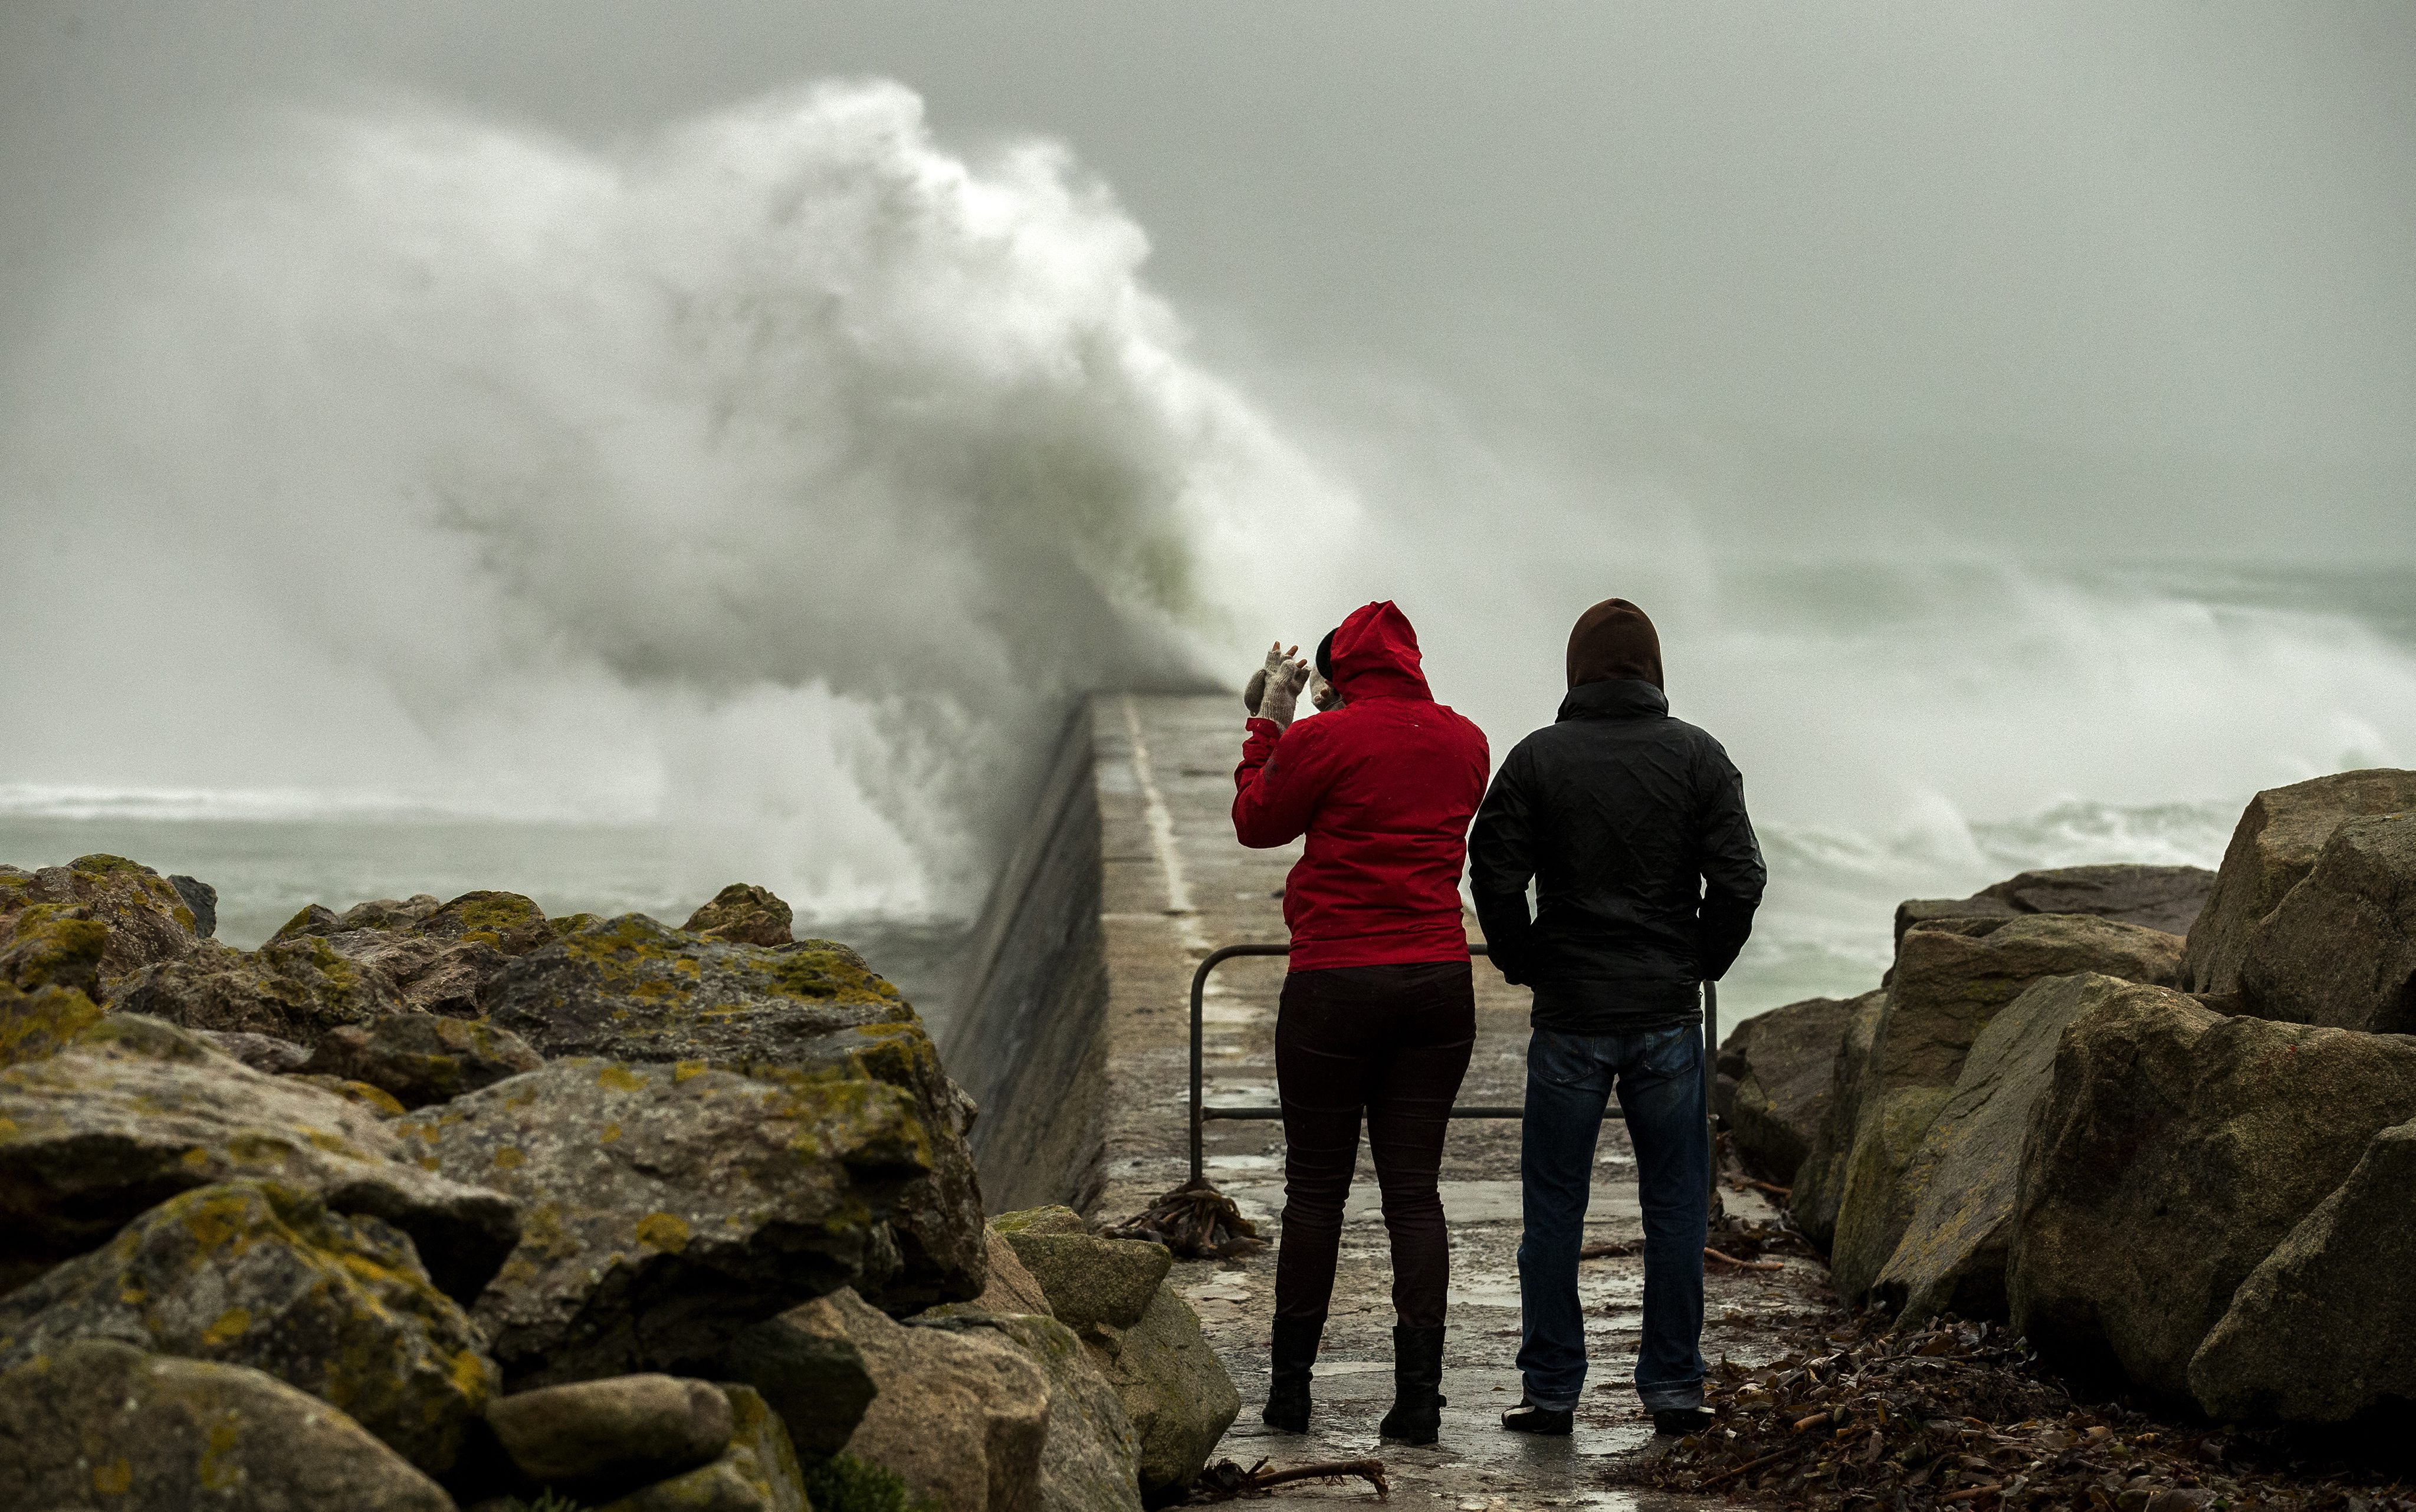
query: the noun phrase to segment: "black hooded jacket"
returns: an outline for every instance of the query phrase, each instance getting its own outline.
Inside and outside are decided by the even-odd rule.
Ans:
[[[1693,1020],[1699,1012],[1696,983],[1723,976],[1746,940],[1766,881],[1763,862],[1744,805],[1741,776],[1713,736],[1669,715],[1666,696],[1649,681],[1621,679],[1585,683],[1568,691],[1554,725],[1529,735],[1504,759],[1474,820],[1470,845],[1472,891],[1492,960],[1510,982],[1534,988],[1534,1026],[1572,1034],[1629,1033]],[[1539,907],[1530,920],[1526,889],[1535,879]]]

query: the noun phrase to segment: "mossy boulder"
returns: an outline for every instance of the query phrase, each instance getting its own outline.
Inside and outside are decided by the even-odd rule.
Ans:
[[[307,1063],[311,1053],[309,1048],[279,1037],[239,1031],[190,1030],[193,1037],[255,1070],[272,1074],[297,1071]]]
[[[1835,1065],[1855,999],[1815,998],[1772,1010],[1738,1024],[1719,1047],[1717,1110],[1728,1124],[1731,1141],[1744,1164],[1777,1184],[1789,1185],[1810,1149],[1829,1103]]]
[[[1825,1251],[1833,1245],[1849,1162],[1859,1130],[1864,1095],[1871,1078],[1871,1057],[1887,999],[1883,989],[1851,999],[1832,1064],[1829,1093],[1808,1150],[1798,1166],[1788,1200],[1790,1217],[1801,1231]]]
[[[792,943],[793,912],[789,905],[763,887],[742,883],[727,886],[712,900],[696,910],[682,927],[685,932],[732,943],[778,948]]]
[[[708,1382],[651,1372],[591,1380],[520,1392],[494,1400],[487,1418],[503,1451],[523,1477],[594,1501],[675,1475],[717,1459],[730,1443],[733,1427],[730,1404],[723,1392]]]
[[[261,1370],[337,1407],[419,1469],[440,1476],[453,1467],[467,1427],[484,1412],[499,1378],[465,1312],[431,1284],[408,1238],[378,1219],[332,1214],[316,1195],[269,1183],[234,1183],[189,1190],[148,1211],[100,1250],[69,1261],[0,1300],[0,1370],[57,1351],[76,1338],[112,1338],[153,1353]]]
[[[511,959],[553,941],[557,929],[532,900],[517,893],[479,890],[441,904],[426,893],[408,900],[373,900],[339,914],[316,904],[303,909],[279,931],[273,943],[319,938],[331,950],[393,982],[407,1007],[424,1012],[455,1017],[476,1017],[478,990]]]
[[[879,1391],[849,1441],[845,1453],[898,1473],[915,1494],[953,1512],[1038,1512],[1040,1474],[1052,1404],[1049,1377],[1020,1348],[996,1336],[899,1325],[849,1291],[839,1291],[788,1314],[786,1320],[808,1332],[847,1340],[857,1348]]]
[[[2189,1383],[2198,1404],[2219,1420],[2273,1418],[2308,1423],[2342,1423],[2416,1400],[2416,1121],[2384,1130],[2375,1137],[2346,1180],[2309,1213],[2253,1270],[2189,1362]]]
[[[1049,1382],[1049,1420],[1041,1455],[1039,1504],[1048,1512],[1140,1512],[1142,1503],[1140,1490],[1140,1442],[1120,1395],[1071,1328],[1045,1315],[988,1314],[968,1310],[943,1320],[914,1320],[916,1326],[943,1327],[965,1336],[998,1339],[1014,1346],[1041,1370]]]
[[[2260,792],[2246,806],[2230,840],[2208,904],[2189,931],[2180,983],[2188,991],[2217,996],[2237,992],[2255,930],[2310,873],[2333,831],[2349,819],[2416,809],[2416,771],[2374,769],[2338,773]]]
[[[30,906],[46,904],[80,908],[107,930],[107,942],[98,960],[99,996],[114,996],[118,985],[144,967],[183,958],[204,943],[192,910],[169,880],[148,867],[120,857],[96,854],[36,872],[0,864],[0,938],[13,934],[15,917]]]
[[[13,917],[5,935],[0,935],[0,984],[29,992],[45,987],[69,988],[90,995],[98,992],[101,963],[111,941],[108,927],[95,919],[89,906],[77,904],[35,904],[20,909]]]
[[[333,1030],[321,1040],[303,1070],[370,1084],[385,1091],[406,1108],[419,1108],[488,1086],[512,1076],[540,1068],[545,1061],[519,1037],[484,1020],[468,1020],[406,1012]]]
[[[400,1117],[409,1110],[388,1092],[369,1083],[325,1074],[304,1071],[289,1073],[292,1080],[319,1088],[366,1108],[380,1117]]]
[[[2239,983],[2262,1017],[2381,1033],[2416,1033],[2416,806],[2404,813],[2343,821],[2327,840],[2311,870],[2251,932]]]
[[[499,1192],[454,1182],[405,1160],[392,1127],[367,1110],[313,1087],[253,1070],[169,1025],[129,1014],[111,1014],[54,1055],[0,1070],[0,1229],[11,1236],[0,1267],[0,1292],[23,1283],[54,1265],[100,1247],[145,1210],[180,1190],[256,1177],[318,1193],[337,1213],[382,1219],[408,1235],[439,1288],[458,1299],[476,1295],[519,1237],[515,1205]]]
[[[1098,1324],[1082,1340],[1124,1406],[1139,1440],[1139,1480],[1143,1496],[1155,1502],[1170,1498],[1192,1483],[1240,1411],[1240,1397],[1190,1308],[1169,1282],[1160,1285],[1138,1323],[1126,1329]]]
[[[151,1355],[113,1340],[79,1340],[0,1374],[0,1506],[29,1509],[108,1508],[112,1512],[261,1512],[264,1509],[343,1508],[359,1512],[454,1512],[455,1503],[438,1485],[342,1413],[264,1372],[243,1367]]]
[[[268,942],[256,951],[241,951],[211,940],[179,960],[148,968],[130,980],[117,1002],[122,1009],[193,1029],[262,1034],[310,1045],[335,1027],[368,1023],[408,1008],[400,988],[385,971],[338,951],[326,938],[308,935]]]
[[[1037,1232],[1012,1222],[1019,1214],[1000,1219],[997,1232],[1045,1295],[1050,1314],[1080,1334],[1098,1323],[1124,1329],[1138,1324],[1171,1268],[1172,1255],[1164,1246],[1143,1241],[1106,1238],[1083,1233]]]
[[[28,993],[0,982],[0,1067],[45,1058],[69,1044],[102,1019],[102,1010],[81,990],[49,985]]]
[[[724,1392],[732,1427],[730,1442],[717,1459],[686,1474],[648,1486],[605,1505],[598,1512],[811,1512],[799,1462],[790,1445],[784,1425],[757,1393],[743,1385],[725,1385]]]
[[[2067,1025],[2058,1044],[2052,1085],[2028,1133],[2007,1279],[2011,1323],[2057,1365],[2084,1375],[2119,1373],[2156,1393],[2186,1399],[2191,1359],[2250,1275],[2352,1171],[2381,1130],[2416,1118],[2416,1040],[2221,1015],[2176,993],[2141,984],[2105,991]]]
[[[904,1264],[889,1286],[872,1293],[882,1305],[909,1310],[978,1295],[987,1266],[978,1183],[966,1140],[974,1107],[941,1067],[938,1053],[911,1007],[853,951],[823,940],[775,950],[722,943],[673,931],[641,914],[593,924],[513,962],[489,982],[480,998],[492,1022],[548,1056],[597,1056],[619,1061],[705,1065],[761,1077],[837,1074],[883,1083],[910,1093],[930,1142],[930,1171],[921,1187],[902,1195],[889,1220]]]
[[[883,1218],[930,1169],[934,1138],[903,1091],[839,1070],[759,1079],[698,1064],[651,1065],[584,1058],[566,1060],[407,1116],[392,1127],[428,1171],[495,1187],[522,1204],[523,1238],[474,1310],[516,1388],[710,1361],[745,1327],[840,1285],[890,1280],[900,1262]]]

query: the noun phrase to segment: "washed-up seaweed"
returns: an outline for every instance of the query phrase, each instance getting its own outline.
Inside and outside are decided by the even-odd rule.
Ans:
[[[1852,1325],[1795,1339],[1796,1349],[1759,1370],[1722,1361],[1706,1382],[1711,1422],[1656,1460],[1631,1464],[1624,1477],[1660,1489],[1808,1510],[2071,1508],[2100,1512],[2224,1512],[2243,1507],[2308,1512],[2416,1512],[2416,1493],[2378,1465],[2311,1457],[2304,1445],[2278,1433],[2257,1434],[2166,1419],[2120,1404],[2082,1405],[2045,1372],[2023,1343],[1989,1325],[1946,1319],[1932,1326],[1890,1330],[1885,1315],[1866,1315]]]
[[[1195,1483],[1188,1501],[1198,1504],[1270,1496],[1277,1485],[1303,1482],[1336,1482],[1354,1478],[1367,1481],[1381,1497],[1390,1491],[1382,1460],[1372,1459],[1339,1461],[1327,1461],[1273,1470],[1263,1459],[1246,1471],[1231,1460],[1223,1460],[1204,1470]]]
[[[1729,1266],[1745,1270],[1774,1271],[1784,1268],[1780,1262],[1767,1257],[1774,1252],[1795,1253],[1818,1259],[1818,1253],[1800,1234],[1781,1223],[1752,1222],[1725,1217],[1711,1225],[1704,1252],[1707,1265]],[[1638,1239],[1590,1243],[1579,1249],[1579,1260],[1631,1256],[1642,1253],[1645,1242]]]
[[[1229,1259],[1248,1254],[1265,1246],[1254,1224],[1241,1214],[1234,1203],[1203,1177],[1191,1179],[1155,1199],[1144,1211],[1102,1232],[1109,1237],[1147,1240],[1164,1245],[1181,1259]]]

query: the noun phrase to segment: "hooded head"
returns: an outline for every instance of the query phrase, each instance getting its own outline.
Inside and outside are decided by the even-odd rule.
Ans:
[[[1580,616],[1571,633],[1565,656],[1568,687],[1612,680],[1638,680],[1663,688],[1663,673],[1657,632],[1646,613],[1626,600],[1614,598],[1596,604]]]
[[[1412,626],[1390,600],[1369,604],[1352,612],[1331,633],[1328,645],[1321,645],[1320,671],[1349,702],[1384,696],[1432,698],[1422,672],[1422,660]]]

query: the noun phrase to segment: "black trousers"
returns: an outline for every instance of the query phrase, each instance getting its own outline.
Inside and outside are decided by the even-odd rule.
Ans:
[[[1306,970],[1290,974],[1282,990],[1276,1040],[1276,1067],[1286,1141],[1286,1199],[1276,1264],[1276,1315],[1286,1319],[1323,1319],[1334,1285],[1343,1214],[1357,1158],[1363,1110],[1392,1249],[1394,1309],[1403,1326],[1441,1326],[1444,1321],[1449,1272],[1449,1243],[1437,1181],[1449,1113],[1470,1061],[1473,1039],[1472,979],[1468,962]]]

